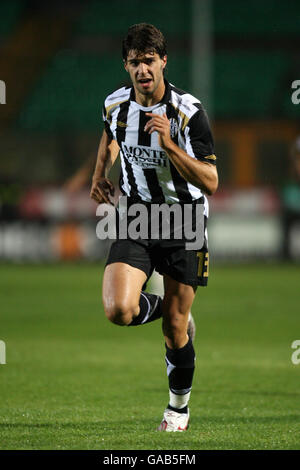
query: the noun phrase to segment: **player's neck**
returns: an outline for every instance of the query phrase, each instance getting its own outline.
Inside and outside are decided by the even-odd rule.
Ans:
[[[144,107],[148,107],[153,106],[161,101],[165,93],[165,86],[164,79],[162,79],[159,84],[155,91],[150,95],[146,95],[139,93],[139,91],[135,89],[135,98],[137,103]]]

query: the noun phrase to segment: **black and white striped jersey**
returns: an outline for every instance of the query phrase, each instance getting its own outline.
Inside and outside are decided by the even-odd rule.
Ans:
[[[147,112],[166,114],[170,121],[171,139],[190,156],[199,160],[215,164],[216,159],[213,147],[213,139],[206,114],[199,100],[187,93],[176,88],[165,80],[166,89],[163,99],[152,107],[143,107],[135,101],[135,94],[133,86],[120,88],[108,96],[105,100],[103,110],[103,118],[108,135],[117,141],[120,148],[121,167],[120,186],[122,193],[138,201],[143,201],[161,204],[165,202],[169,204],[178,202],[189,203],[204,196],[205,204],[208,210],[207,201],[201,190],[185,180],[179,173],[159,144],[157,131],[151,134],[144,132],[144,126],[150,117],[146,116]]]

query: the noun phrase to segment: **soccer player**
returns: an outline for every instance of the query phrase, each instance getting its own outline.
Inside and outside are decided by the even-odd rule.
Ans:
[[[122,45],[123,61],[133,86],[121,88],[109,95],[104,102],[103,115],[105,128],[101,137],[91,190],[91,197],[99,203],[109,203],[114,191],[113,185],[107,177],[107,172],[120,151],[121,162],[120,191],[127,197],[129,207],[136,203],[142,204],[149,212],[154,204],[179,205],[184,208],[188,203],[193,209],[192,216],[194,224],[202,223],[206,226],[208,211],[207,195],[211,195],[217,190],[218,182],[212,135],[206,114],[199,100],[188,93],[177,88],[165,79],[164,72],[167,62],[166,42],[162,33],[153,25],[142,23],[130,27]],[[104,274],[102,294],[105,313],[109,320],[117,325],[130,327],[144,324],[162,317],[162,326],[166,350],[166,361],[169,386],[169,400],[158,431],[184,431],[189,427],[189,402],[195,365],[195,353],[192,341],[188,334],[188,320],[197,287],[207,285],[208,268],[207,231],[205,227],[201,247],[195,250],[187,249],[186,238],[166,240],[161,237],[135,239],[118,237],[111,247]],[[154,268],[164,276],[164,298],[143,291],[143,287],[150,276]],[[201,220],[195,216],[197,204],[202,206]]]

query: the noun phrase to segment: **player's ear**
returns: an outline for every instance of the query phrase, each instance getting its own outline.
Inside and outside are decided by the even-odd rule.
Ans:
[[[167,55],[166,55],[161,59],[162,61],[162,68],[164,69],[166,67],[167,63]]]
[[[128,68],[127,61],[123,59],[123,62],[125,70],[128,72]]]

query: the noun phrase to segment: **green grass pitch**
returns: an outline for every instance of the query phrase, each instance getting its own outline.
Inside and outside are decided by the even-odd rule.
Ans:
[[[146,449],[150,450],[251,449],[300,449],[300,366],[291,362],[291,343],[300,337],[299,298],[299,267],[288,265],[212,266],[208,288],[199,288],[193,310],[197,326],[195,346],[197,356],[195,377],[190,403],[191,416],[190,429],[184,433],[159,433],[155,431],[168,400],[167,380],[164,359],[165,352],[160,321],[135,328],[113,326],[105,319],[101,302],[101,282],[104,266],[82,264],[63,264],[46,266],[0,265],[0,339],[6,342],[6,364],[0,365],[0,449]]]

